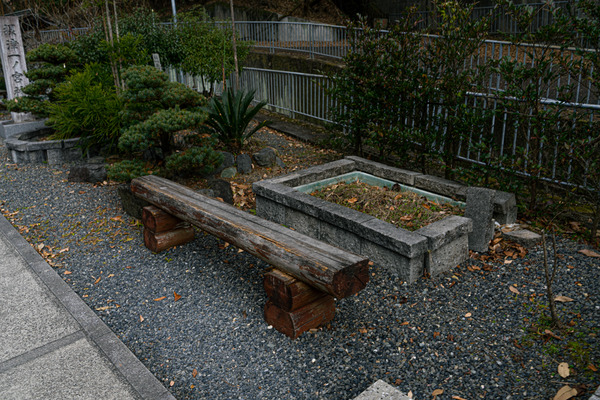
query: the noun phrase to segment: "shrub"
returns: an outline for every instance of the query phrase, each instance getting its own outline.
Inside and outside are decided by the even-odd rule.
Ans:
[[[46,117],[48,114],[49,103],[55,100],[55,96],[54,89],[56,85],[64,81],[69,72],[74,68],[77,61],[77,56],[70,48],[62,44],[44,44],[27,53],[27,61],[31,64],[31,69],[25,74],[30,81],[28,85],[23,88],[23,93],[27,96],[21,96],[6,102],[7,109],[12,112],[31,112],[41,117]]]
[[[250,105],[254,98],[255,91],[246,92],[241,90],[235,91],[230,87],[223,95],[221,101],[215,98],[211,98],[207,109],[208,113],[208,119],[206,123],[213,129],[216,136],[223,144],[237,151],[240,151],[244,143],[256,132],[268,123],[264,121],[248,131],[248,124],[267,102],[263,100],[250,109]]]
[[[113,164],[107,167],[107,174],[108,178],[115,181],[124,182],[129,182],[133,179],[146,175],[153,171],[148,169],[143,161],[133,159],[135,160],[124,160]]]
[[[207,143],[208,145],[200,147],[193,147],[184,151],[171,154],[166,160],[166,169],[170,172],[181,176],[206,175],[216,169],[223,162],[223,154],[213,149],[214,143]]]
[[[93,146],[101,146],[114,149],[119,136],[121,121],[120,113],[121,109],[121,102],[115,92],[110,77],[102,73],[102,69],[95,65],[88,65],[83,71],[74,74],[65,82],[56,87],[56,101],[50,105],[48,125],[52,126],[56,131],[53,137],[57,139],[63,139],[75,137],[80,137],[80,145],[84,151]]]

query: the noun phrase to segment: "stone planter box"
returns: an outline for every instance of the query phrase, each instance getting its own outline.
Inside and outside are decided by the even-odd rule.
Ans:
[[[40,141],[39,138],[50,133],[49,128],[25,133],[6,139],[5,144],[11,155],[13,162],[18,164],[33,163],[42,163],[46,162],[50,165],[59,165],[68,162],[80,161],[82,158],[81,150],[78,146],[79,138],[60,140],[54,140]]]
[[[451,216],[413,232],[402,229],[363,213],[319,199],[299,190],[305,185],[357,171],[424,191],[458,201],[466,201],[466,186],[437,177],[399,169],[356,157],[347,157],[345,159],[295,172],[282,177],[257,182],[252,186],[256,197],[256,207],[257,215],[286,226],[325,242],[360,254],[398,274],[401,279],[411,283],[417,280],[425,271],[433,276],[456,266],[468,258],[468,236],[473,227],[471,219],[458,216]],[[513,195],[497,191],[494,207],[494,216],[501,221],[516,219],[516,203]]]

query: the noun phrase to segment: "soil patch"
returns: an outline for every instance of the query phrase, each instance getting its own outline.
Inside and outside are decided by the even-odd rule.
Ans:
[[[450,204],[442,204],[432,201],[421,195],[410,191],[401,190],[400,185],[395,185],[391,188],[374,186],[358,181],[348,183],[342,182],[331,185],[311,193],[315,197],[365,213],[404,229],[414,231],[434,222],[438,221],[449,215],[464,215],[464,209]]]

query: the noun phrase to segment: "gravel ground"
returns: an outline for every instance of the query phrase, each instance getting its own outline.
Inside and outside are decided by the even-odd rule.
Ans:
[[[292,341],[265,324],[262,316],[266,299],[262,286],[262,274],[268,266],[250,255],[200,232],[192,243],[154,255],[143,247],[140,223],[122,212],[115,186],[67,183],[68,166],[58,168],[45,165],[16,166],[10,162],[3,146],[0,152],[0,207],[27,239],[49,258],[56,270],[178,399],[351,399],[380,378],[418,399],[431,399],[434,389],[444,389],[437,399],[550,399],[565,384],[579,387],[582,398],[589,398],[600,382],[600,347],[600,260],[577,252],[585,246],[562,238],[558,240],[561,267],[554,291],[575,301],[557,304],[562,320],[574,325],[569,332],[552,331],[563,340],[540,334],[546,327],[529,328],[538,323],[545,301],[540,246],[510,263],[471,260],[449,273],[408,286],[375,264],[369,286],[357,295],[338,301],[336,319],[326,327]],[[556,373],[559,362],[571,364],[571,376],[562,378]]]

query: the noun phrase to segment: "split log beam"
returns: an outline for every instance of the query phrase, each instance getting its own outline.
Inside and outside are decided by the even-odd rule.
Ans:
[[[200,194],[186,187],[160,177],[149,175],[132,180],[131,186],[133,193],[137,196],[162,209],[166,212],[199,227],[199,228],[248,252],[302,281],[337,298],[347,297],[363,289],[369,280],[368,259],[330,245],[240,210],[232,206]]]

